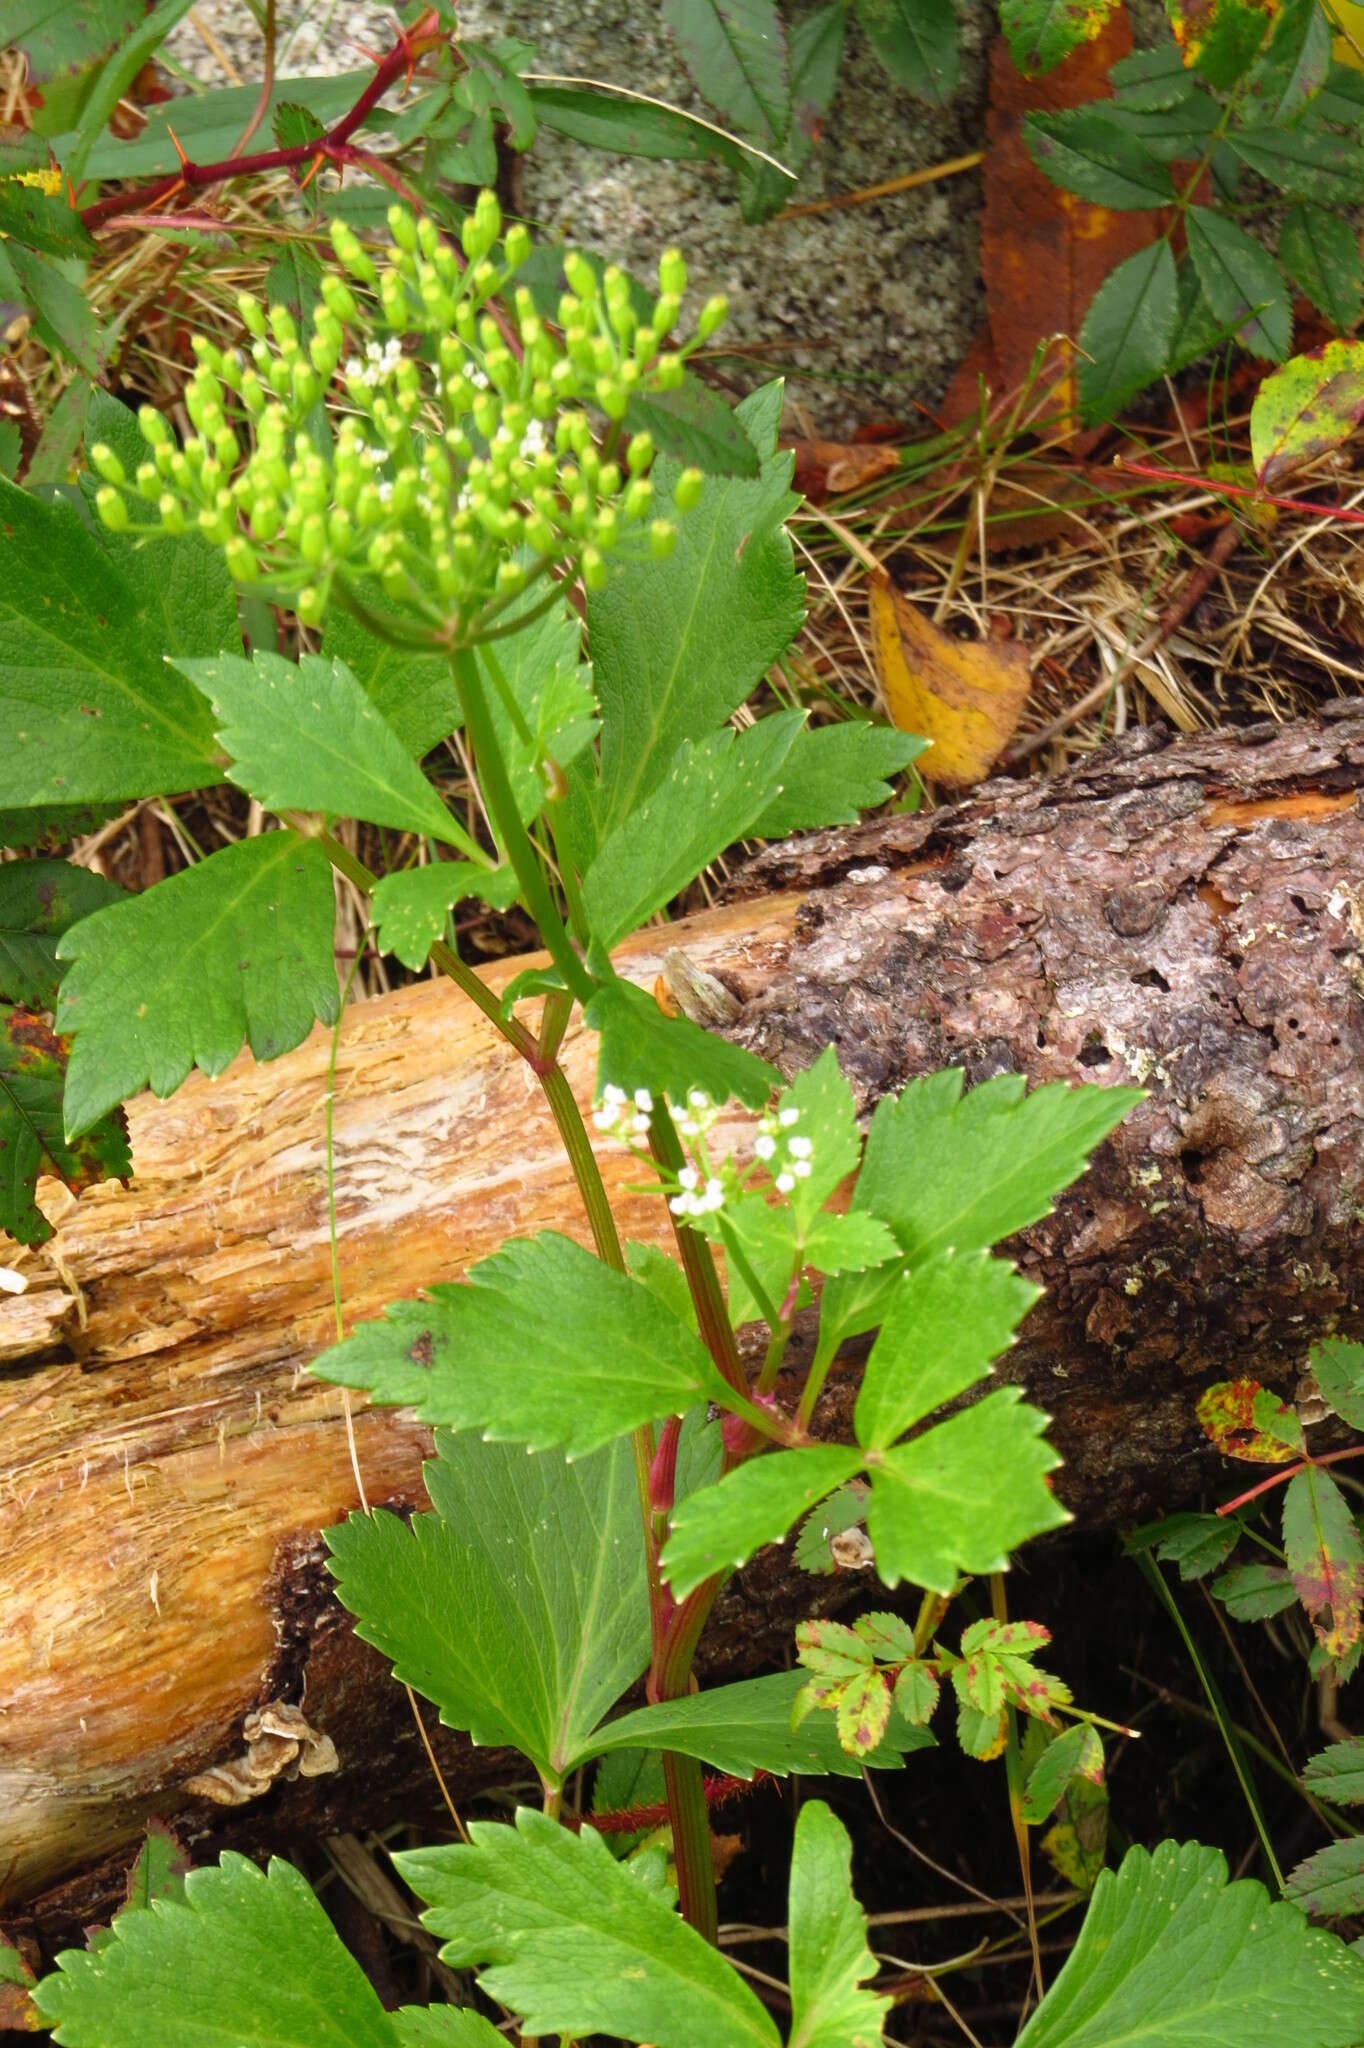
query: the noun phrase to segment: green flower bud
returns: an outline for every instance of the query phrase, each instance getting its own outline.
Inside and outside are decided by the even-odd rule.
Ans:
[[[650,324],[659,335],[667,335],[675,325],[680,313],[681,301],[677,296],[664,294],[656,301]]]
[[[659,260],[658,275],[660,292],[680,298],[685,292],[687,283],[687,271],[685,261],[680,250],[671,246],[663,252]]]
[[[627,404],[627,393],[623,386],[613,378],[606,376],[598,376],[595,388],[597,400],[603,412],[614,422],[623,419]]]
[[[621,488],[622,479],[619,465],[614,462],[608,462],[601,465],[597,480],[597,489],[602,498],[614,498]]]
[[[605,588],[608,578],[608,571],[606,561],[597,547],[589,545],[583,552],[581,560],[581,569],[584,583],[589,591],[598,592]]]
[[[158,500],[158,511],[163,529],[172,536],[182,535],[186,529],[186,522],[184,509],[179,499],[169,492],[164,492]]]
[[[97,474],[108,484],[119,485],[126,483],[126,472],[123,465],[108,443],[99,442],[90,449],[90,462]]]
[[[466,256],[470,263],[476,265],[486,258],[501,232],[501,210],[494,193],[485,188],[479,195],[472,213],[466,216],[462,226],[461,241]]]
[[[523,567],[514,560],[504,558],[498,565],[496,580],[497,594],[510,595],[517,593],[524,587],[526,580],[526,573]]]
[[[359,307],[354,294],[348,284],[333,271],[325,271],[322,276],[320,288],[324,306],[336,319],[347,325],[354,324],[359,316]]]
[[[474,399],[472,410],[474,421],[479,434],[486,440],[491,441],[500,421],[501,409],[497,396],[490,392],[479,392]]]
[[[135,476],[135,485],[140,496],[149,501],[160,496],[158,471],[155,464],[144,462],[138,466]],[[184,459],[178,457],[178,452],[172,452],[172,461]]]
[[[338,259],[350,275],[358,281],[372,287],[378,282],[375,266],[351,228],[345,222],[337,220],[331,224],[331,239]]]
[[[148,404],[144,404],[138,411],[138,423],[144,441],[154,449],[171,443],[171,431],[161,414]]]
[[[601,549],[606,552],[613,550],[619,537],[619,522],[615,506],[605,504],[597,513],[595,523],[595,538]]]
[[[634,336],[632,350],[634,360],[642,366],[651,362],[657,351],[659,337],[657,330],[652,324],[644,324],[637,329]]]
[[[267,384],[277,397],[286,397],[290,395],[292,387],[291,365],[281,356],[276,358],[270,363],[266,378]]]
[[[295,405],[303,410],[310,409],[320,395],[321,386],[318,374],[308,362],[299,357],[292,365],[290,377],[291,392]]]
[[[598,296],[598,282],[595,270],[585,255],[577,249],[570,249],[565,254],[562,267],[570,289],[585,307],[593,306]]]
[[[636,522],[646,517],[653,498],[653,485],[648,477],[635,477],[626,489],[623,501],[623,512],[627,521]]]
[[[581,387],[577,368],[566,358],[561,358],[554,366],[550,374],[549,382],[556,401],[560,402],[577,396]]]
[[[728,316],[728,305],[724,294],[716,294],[707,300],[701,310],[697,320],[696,332],[699,340],[705,341],[723,325]]]
[[[298,330],[292,315],[287,307],[281,304],[275,304],[270,307],[268,313],[269,326],[279,347],[285,349],[298,347]]]
[[[278,500],[271,494],[261,492],[250,506],[249,517],[252,533],[259,542],[267,544],[274,540],[280,529],[280,510]]]
[[[402,281],[393,270],[385,270],[380,285],[380,295],[383,317],[390,331],[397,334],[405,333],[409,325],[409,309],[406,289]]]
[[[504,258],[509,272],[516,272],[530,257],[532,244],[529,232],[523,223],[517,222],[509,228],[504,241]]]
[[[581,302],[575,295],[565,293],[559,298],[557,310],[557,325],[565,332],[582,324],[584,310]]]
[[[320,510],[308,514],[303,520],[299,536],[299,551],[304,561],[311,566],[315,566],[323,560],[327,547],[327,530],[326,521]]]
[[[339,349],[331,338],[315,333],[309,342],[309,361],[322,382],[329,382],[337,367],[340,355]]]
[[[658,519],[651,523],[649,535],[650,556],[657,561],[666,560],[674,551],[677,538],[677,529],[670,521]]]
[[[240,392],[243,407],[250,417],[255,418],[259,416],[266,404],[265,390],[258,375],[254,369],[245,369],[242,374]]]
[[[235,349],[221,354],[219,373],[225,386],[235,393],[240,393],[243,377],[243,367],[240,355]]]
[[[548,519],[538,509],[525,520],[525,533],[528,544],[537,555],[550,556],[556,551],[554,531]]]
[[[242,291],[237,298],[237,307],[243,325],[252,336],[263,339],[268,332],[265,316],[258,302],[248,294]]]
[[[247,582],[255,580],[259,573],[259,564],[255,552],[248,541],[241,534],[234,534],[227,542],[224,548],[224,560],[230,575],[236,582]]]
[[[333,507],[327,521],[328,539],[333,552],[343,555],[348,552],[350,543],[354,533],[354,525],[350,515],[344,506]]]
[[[678,388],[682,384],[685,373],[685,367],[680,356],[674,353],[666,353],[659,358],[652,377],[652,389],[662,392]]]
[[[404,602],[409,597],[409,580],[406,570],[399,561],[395,560],[388,564],[381,577],[381,584],[387,595],[397,602]]]
[[[325,611],[325,594],[319,587],[310,585],[300,592],[296,605],[297,615],[301,623],[309,627],[317,627],[323,623]]]
[[[700,499],[704,486],[704,475],[698,468],[690,467],[682,472],[674,489],[674,502],[679,512],[685,513],[693,509]]]
[[[233,430],[224,424],[214,436],[214,458],[224,469],[229,471],[236,467],[241,455],[240,445]]]
[[[416,221],[408,208],[393,203],[387,210],[387,220],[391,235],[398,248],[416,256],[420,246]]]
[[[96,507],[101,520],[111,531],[126,532],[130,524],[130,517],[127,505],[121,493],[111,485],[107,484],[100,487],[96,494]]]

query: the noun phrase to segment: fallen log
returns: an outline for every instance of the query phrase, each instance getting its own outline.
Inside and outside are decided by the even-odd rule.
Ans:
[[[790,841],[749,863],[723,907],[668,928],[665,943],[728,985],[741,1006],[732,1033],[792,1073],[832,1041],[865,1106],[919,1072],[959,1063],[971,1082],[1010,1069],[1039,1081],[1142,1082],[1151,1092],[1054,1212],[1010,1247],[1047,1291],[1003,1368],[1052,1414],[1066,1503],[1092,1526],[1183,1502],[1212,1470],[1191,1410],[1200,1379],[1249,1371],[1287,1386],[1315,1335],[1362,1327],[1364,1246],[1364,716],[1177,741],[1143,730],[1052,782],[994,781],[953,809]],[[130,1105],[135,1179],[74,1198],[50,1182],[39,1193],[57,1232],[37,1253],[7,1252],[31,1284],[0,1309],[0,1894],[13,1921],[52,1935],[106,1911],[133,1839],[151,1811],[213,1847],[341,1829],[425,1802],[431,1779],[405,1700],[330,1598],[318,1530],[357,1505],[356,1465],[371,1502],[417,1503],[428,1434],[405,1416],[358,1410],[352,1459],[341,1393],[309,1379],[306,1364],[334,1335],[324,1145],[329,1036],[319,1031],[291,1056]],[[453,1278],[507,1235],[551,1225],[587,1234],[532,1078],[448,984],[424,983],[349,1010],[340,1033],[335,1102],[336,1223],[347,1325],[433,1280]],[[742,1575],[716,1614],[709,1669],[719,1676],[754,1667],[829,1583],[799,1576],[775,1550]],[[283,1701],[336,1746],[340,1769],[257,1788],[251,1805],[225,1811],[185,1785],[220,1766],[248,1769],[244,1719]],[[628,1191],[633,1162],[608,1149],[602,1161],[628,1235],[658,1236],[657,1206]],[[430,1729],[456,1795],[495,1775],[497,1760]],[[645,933],[621,954],[623,968],[647,985],[660,973],[660,933]],[[572,1030],[563,1057],[580,1100],[591,1090],[593,1040]],[[832,1380],[818,1423],[836,1432],[856,1382],[854,1370]]]

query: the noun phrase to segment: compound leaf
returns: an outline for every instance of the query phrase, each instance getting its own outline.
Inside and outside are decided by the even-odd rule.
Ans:
[[[1278,239],[1278,256],[1286,271],[1329,322],[1342,331],[1354,325],[1364,305],[1364,263],[1357,238],[1348,219],[1323,207],[1299,204],[1290,209],[1283,222]]]
[[[1083,42],[1095,40],[1101,33],[1117,0],[1051,0],[1001,0],[1000,21],[1018,69],[1030,74],[1049,72]]]
[[[333,1022],[340,1006],[333,957],[334,900],[330,868],[321,848],[291,832],[273,832],[241,841],[134,897],[100,910],[69,929],[58,943],[58,957],[73,962],[61,985],[56,1024],[75,1036],[64,1097],[67,1134],[87,1132],[114,1105],[148,1085],[161,1098],[175,1092],[193,1064],[212,1077],[222,1072],[240,1050],[245,1035],[257,1060],[275,1059],[301,1042],[316,1020]]]
[[[413,1406],[422,1420],[541,1449],[560,1446],[572,1456],[586,1455],[633,1428],[726,1391],[705,1346],[642,1282],[612,1270],[568,1237],[545,1231],[533,1239],[511,1239],[469,1271],[466,1284],[435,1286],[426,1301],[401,1302],[323,1354],[310,1368],[327,1381],[368,1390],[379,1403]]]
[[[865,1988],[879,1967],[868,1945],[866,1918],[851,1888],[851,1844],[847,1831],[825,1803],[814,1799],[803,1804],[797,1821],[789,1885],[789,1968],[792,2014],[789,2048],[867,2048],[881,2039],[882,2023],[892,2001]]]
[[[799,831],[857,822],[863,813],[878,808],[894,794],[889,780],[926,750],[925,740],[886,726],[856,720],[799,731],[782,765],[782,790],[754,824],[753,837],[779,839]]]
[[[733,126],[770,149],[785,135],[790,108],[790,88],[786,29],[773,0],[664,0],[663,13],[679,44],[692,77],[707,100]]]
[[[1013,1343],[1016,1328],[1041,1292],[1004,1261],[980,1250],[959,1255],[949,1249],[903,1273],[894,1283],[882,1327],[868,1359],[856,1404],[855,1423],[859,1443],[868,1448],[885,1449],[915,1423],[989,1373],[994,1360]]]
[[[424,867],[408,869],[381,879],[371,897],[381,951],[394,953],[406,967],[417,972],[425,966],[432,946],[444,936],[448,912],[459,901],[474,899],[504,910],[517,900],[520,886],[513,870],[506,866],[491,870],[468,863],[432,861]]]
[[[276,1857],[265,1874],[246,1857],[227,1851],[218,1864],[189,1871],[182,1904],[167,1900],[117,1916],[110,1939],[95,1952],[67,1950],[33,1992],[34,2002],[68,2048],[141,2048],[149,2041],[175,2042],[178,2048],[269,2048],[396,2048],[399,2037],[368,1980],[341,1940],[303,1875]]]
[[[1062,1461],[1042,1435],[1047,1417],[1022,1401],[1018,1388],[1006,1387],[868,1462],[872,1488],[866,1520],[880,1578],[892,1588],[903,1578],[935,1592],[949,1593],[960,1573],[977,1574],[1006,1569],[1009,1552],[1032,1536],[1062,1525],[1069,1519],[1049,1487],[1046,1476]]]
[[[1248,1880],[1228,1884],[1226,1860],[1216,1848],[1165,1841],[1152,1852],[1131,1848],[1118,1871],[1101,1873],[1075,1949],[1015,2045],[1021,2048],[1171,2048],[1175,2042],[1216,2048],[1350,2048],[1364,2029],[1364,1964],[1333,1936],[1310,1928],[1297,1907],[1271,1901],[1261,1884]]]
[[[1116,210],[1141,210],[1173,202],[1175,191],[1170,172],[1143,144],[1134,132],[1100,102],[1051,112],[1028,114],[1024,124],[1024,140],[1038,167],[1056,184],[1094,204]]]
[[[1112,271],[1091,302],[1080,333],[1079,391],[1084,415],[1089,420],[1112,417],[1126,401],[1162,373],[1175,332],[1178,309],[1176,266],[1167,242],[1160,239],[1125,260]]]
[[[524,2034],[602,2034],[670,2048],[779,2048],[776,2026],[736,1971],[661,1898],[614,1858],[590,1825],[575,1834],[541,1813],[521,1808],[514,1825],[472,1822],[470,1845],[401,1851],[393,1859],[404,1881],[431,1903],[421,1918],[443,1944],[441,1956],[454,1967],[478,1968],[480,1988],[519,2015]]]
[[[1187,208],[1185,222],[1189,251],[1213,314],[1226,325],[1234,325],[1241,343],[1253,354],[1279,362],[1288,354],[1292,336],[1292,309],[1282,275],[1266,251],[1229,217],[1201,205]]]
[[[945,105],[958,83],[960,51],[956,13],[951,0],[857,0],[857,10],[867,39],[881,64],[893,78],[934,105]]]
[[[98,1119],[82,1136],[68,1142],[63,1131],[63,1091],[66,1079],[68,1047],[38,1014],[0,1005],[0,1226],[19,1242],[34,1246],[53,1234],[34,1197],[39,1174],[55,1174],[74,1194],[107,1178],[125,1179],[132,1169],[127,1134],[121,1111]]]
[[[755,1055],[698,1026],[684,1016],[666,1016],[650,993],[615,976],[601,984],[584,1011],[584,1023],[600,1034],[598,1084],[614,1083],[631,1096],[639,1087],[666,1094],[675,1102],[684,1102],[690,1088],[702,1088],[718,1104],[733,1096],[750,1108],[762,1108],[781,1076]]]
[[[1255,1463],[1283,1464],[1302,1454],[1305,1447],[1302,1423],[1296,1409],[1253,1379],[1214,1383],[1201,1394],[1196,1405],[1197,1418],[1211,1441],[1224,1455]]]
[[[476,1744],[513,1744],[552,1783],[593,1747],[589,1733],[649,1662],[649,1623],[637,1494],[629,1442],[624,1439],[572,1464],[553,1451],[529,1458],[519,1446],[485,1443],[471,1433],[437,1438],[438,1459],[425,1465],[425,1482],[434,1512],[415,1515],[408,1525],[390,1513],[357,1514],[325,1533],[340,1600],[356,1617],[356,1632],[392,1660],[395,1676],[435,1703],[446,1726],[468,1731]]]
[[[332,609],[325,626],[321,655],[348,668],[409,754],[419,758],[461,726],[462,714],[448,656],[403,646],[382,639],[337,606]],[[364,584],[361,589],[366,605],[381,613],[394,609],[379,587]]]

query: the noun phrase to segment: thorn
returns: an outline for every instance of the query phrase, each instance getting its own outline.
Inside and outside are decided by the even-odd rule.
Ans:
[[[168,122],[167,127],[167,132],[177,155],[182,171],[187,167],[189,161],[173,129]]]
[[[301,180],[298,188],[300,192],[306,191],[307,187],[318,173],[325,159],[324,152],[319,152],[313,158],[306,174]]]

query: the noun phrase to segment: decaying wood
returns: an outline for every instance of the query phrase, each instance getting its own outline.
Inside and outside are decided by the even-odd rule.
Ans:
[[[1345,718],[1180,742],[1144,732],[1051,783],[996,781],[956,808],[771,848],[741,874],[731,902],[666,933],[741,1001],[734,1034],[793,1072],[833,1041],[865,1104],[935,1066],[1102,1083],[1139,1078],[1151,1093],[1053,1215],[1011,1247],[1048,1291],[1004,1368],[1053,1414],[1064,1498],[1084,1520],[1107,1523],[1183,1499],[1209,1470],[1191,1410],[1199,1378],[1251,1371],[1288,1386],[1312,1336],[1358,1326],[1364,1269],[1364,718]],[[148,1812],[220,1842],[344,1830],[415,1796],[427,1770],[405,1700],[329,1599],[318,1530],[357,1504],[342,1396],[305,1376],[307,1361],[334,1336],[323,1137],[329,1039],[320,1031],[292,1056],[130,1107],[136,1179],[73,1199],[50,1183],[39,1191],[57,1235],[37,1254],[8,1253],[30,1290],[0,1307],[0,1614],[0,1876],[11,1907],[50,1932],[95,1915]],[[534,1084],[449,987],[427,983],[351,1010],[340,1033],[334,1137],[341,1287],[349,1323],[432,1280],[453,1278],[510,1233],[584,1224]],[[186,1780],[251,1756],[243,1720],[287,1703],[336,1748],[340,1769],[276,1781],[240,1812],[185,1793]],[[770,1651],[811,1589],[774,1551],[745,1574],[718,1614],[711,1668],[733,1673]],[[409,1419],[359,1410],[355,1452],[369,1500],[415,1504],[428,1435]],[[635,1165],[609,1149],[602,1157],[628,1235],[657,1236],[656,1206],[627,1190]],[[485,1780],[495,1761],[444,1734],[439,1754],[456,1793]],[[565,1062],[581,1099],[591,1092],[592,1040],[571,1032]],[[622,955],[627,972],[651,985],[661,965],[653,933]],[[821,1426],[844,1420],[853,1374],[830,1387]]]

